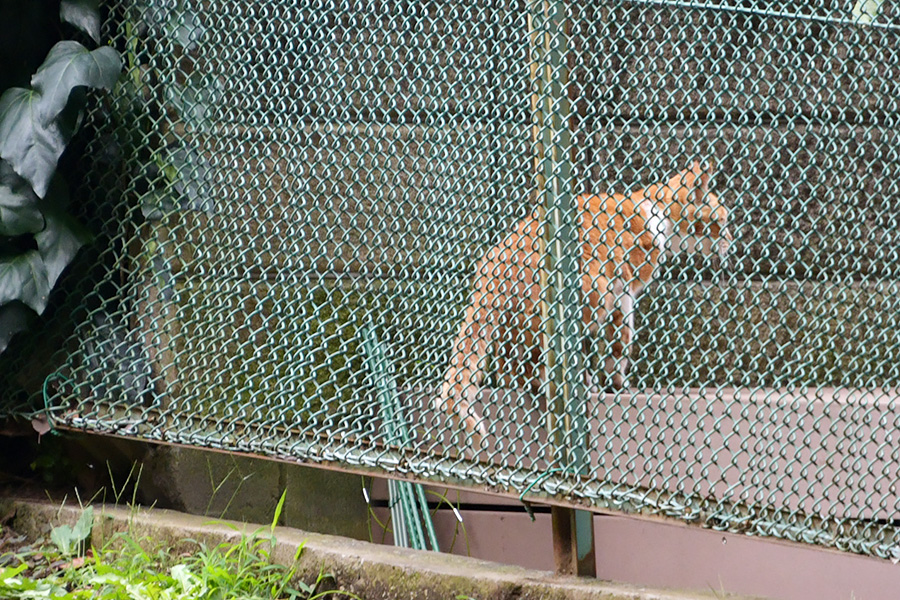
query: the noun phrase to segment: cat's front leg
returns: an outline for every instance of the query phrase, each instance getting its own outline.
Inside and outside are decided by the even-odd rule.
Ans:
[[[621,385],[620,389],[626,389],[630,387],[630,383],[628,377],[630,369],[630,357],[632,345],[635,320],[636,300],[636,292],[632,289],[628,289],[623,295],[621,299],[621,308],[623,315],[623,321],[620,334],[623,346],[619,363],[619,373],[621,380]]]
[[[480,447],[481,441],[488,434],[482,417],[474,406],[478,399],[481,381],[488,352],[490,328],[478,323],[475,311],[471,311],[461,327],[454,344],[451,365],[444,376],[439,396],[435,398],[433,404],[435,409],[451,417],[452,422],[458,424],[462,423],[467,434],[472,436],[475,447]]]
[[[627,389],[630,385],[628,378],[629,368],[629,359],[633,337],[634,309],[633,297],[629,293],[625,293],[619,299],[619,306],[611,312],[610,321],[606,329],[607,333],[607,338],[604,350],[605,358],[605,372],[613,390]]]

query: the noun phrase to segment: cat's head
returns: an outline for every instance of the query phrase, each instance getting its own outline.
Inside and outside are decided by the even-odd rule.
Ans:
[[[698,252],[704,255],[717,255],[723,260],[727,260],[731,248],[732,238],[728,229],[729,212],[716,195],[709,190],[709,185],[713,172],[712,160],[703,164],[699,161],[694,161],[690,167],[674,175],[666,184],[653,186],[647,189],[654,202],[656,210],[666,217],[667,226],[673,229],[667,232],[667,247],[670,252]]]

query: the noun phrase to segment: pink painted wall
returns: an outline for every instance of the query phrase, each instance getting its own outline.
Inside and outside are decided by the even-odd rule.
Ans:
[[[654,587],[721,592],[788,600],[900,600],[900,566],[885,560],[869,558],[803,545],[711,531],[689,526],[611,516],[595,515],[595,528],[598,576],[604,579]],[[537,513],[535,523],[522,511],[463,510],[461,514],[468,539],[468,552],[462,530],[452,510],[440,509],[435,517],[435,526],[442,549],[448,549],[456,529],[458,535],[452,553],[550,571],[553,564],[549,513]],[[517,503],[465,492],[460,498],[467,503],[513,505]],[[383,499],[387,497],[386,484],[377,480],[371,496]],[[377,508],[376,513],[383,522],[389,515],[388,508]],[[384,535],[385,543],[392,543],[391,533]],[[376,526],[375,541],[382,541]],[[449,498],[456,500],[456,492],[450,491]]]

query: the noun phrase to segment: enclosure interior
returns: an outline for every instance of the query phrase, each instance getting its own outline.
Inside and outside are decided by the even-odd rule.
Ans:
[[[94,431],[384,471],[394,474],[555,497],[607,509],[666,515],[725,529],[777,536],[890,557],[896,549],[898,323],[898,66],[896,9],[888,2],[872,24],[855,22],[851,2],[559,2],[349,2],[182,0],[167,3],[119,1],[106,4],[106,35],[125,58],[126,72],[113,94],[94,96],[85,125],[95,132],[84,167],[83,196],[95,231],[102,281],[83,301],[84,317],[68,345],[65,365],[47,380],[55,423]],[[475,285],[479,260],[527,218],[542,223],[553,181],[568,195],[628,193],[671,178],[697,159],[716,165],[709,188],[727,208],[732,242],[728,262],[676,248],[659,266],[636,306],[628,388],[610,388],[603,365],[614,340],[573,328],[568,349],[592,376],[587,385],[561,380],[547,403],[547,382],[503,353],[541,351],[546,340],[499,333],[486,357],[477,405],[489,434],[479,446],[435,404]],[[545,167],[549,140],[561,152],[549,182],[536,176]],[[581,429],[559,436],[574,405],[582,413]],[[562,242],[565,257],[579,256],[578,232]],[[513,320],[517,309],[499,306],[491,318]],[[491,274],[499,283],[522,274],[509,269]],[[561,412],[558,400],[565,383],[572,384]],[[564,126],[546,138],[554,115]],[[542,251],[537,243],[519,248],[528,254]]]

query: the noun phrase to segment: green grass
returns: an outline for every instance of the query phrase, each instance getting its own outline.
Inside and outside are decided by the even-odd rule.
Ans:
[[[276,543],[275,528],[285,501],[283,493],[270,526],[248,534],[242,533],[237,541],[221,543],[213,546],[187,539],[169,545],[121,531],[113,536],[100,548],[89,543],[95,518],[92,507],[85,508],[75,526],[62,525],[52,529],[48,541],[34,549],[25,546],[17,552],[0,554],[0,597],[15,599],[59,598],[69,600],[93,599],[104,600],[172,600],[265,599],[316,600],[327,595],[360,599],[352,593],[331,589],[333,578],[322,570],[314,581],[299,581],[296,567],[304,546],[298,547],[291,567],[275,563],[271,557]]]

